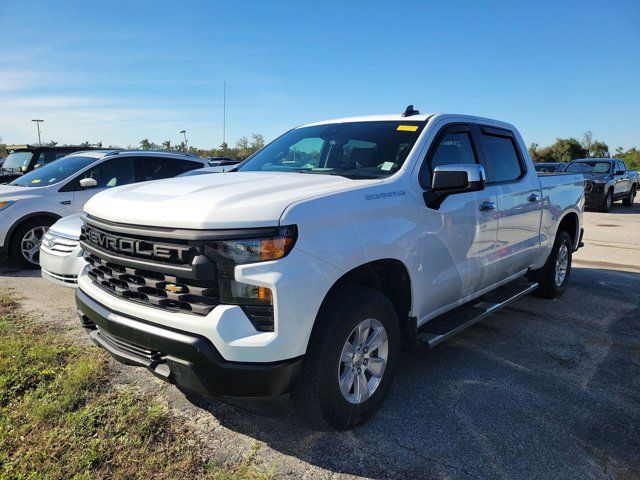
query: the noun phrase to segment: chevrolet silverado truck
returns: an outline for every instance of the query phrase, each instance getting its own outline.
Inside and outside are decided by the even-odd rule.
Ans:
[[[622,200],[624,206],[633,206],[638,184],[638,173],[634,170],[628,170],[624,161],[610,158],[590,158],[575,160],[568,164],[566,171],[570,173],[581,173],[585,178],[585,207],[597,209],[605,212],[609,211],[615,201]]]
[[[470,116],[446,114],[423,115],[409,107],[404,114],[340,119],[293,128],[227,174],[179,178],[111,189],[90,199],[84,207],[81,243],[88,263],[79,276],[76,297],[79,316],[91,339],[124,364],[144,366],[155,375],[184,389],[246,407],[284,400],[319,428],[349,429],[365,421],[379,408],[391,387],[402,348],[421,343],[431,347],[518,298],[533,291],[548,299],[562,295],[570,278],[572,253],[581,245],[584,180],[581,174],[537,175],[519,132],[508,123]]]

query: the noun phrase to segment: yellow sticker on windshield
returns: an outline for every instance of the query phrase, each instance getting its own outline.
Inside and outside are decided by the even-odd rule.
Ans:
[[[400,125],[397,127],[397,131],[404,131],[413,132],[417,131],[418,127],[417,125]]]
[[[36,184],[41,182],[41,179],[34,179],[30,182],[32,183],[36,183]]]

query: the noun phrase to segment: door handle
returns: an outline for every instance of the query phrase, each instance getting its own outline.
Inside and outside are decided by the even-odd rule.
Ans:
[[[536,203],[540,201],[541,199],[540,195],[533,193],[527,198],[528,202],[532,203]]]
[[[64,201],[58,202],[62,205],[71,205],[71,201],[69,200]]]
[[[495,202],[492,202],[486,201],[482,203],[481,203],[479,208],[481,212],[482,211],[491,211],[496,209],[496,205]]]

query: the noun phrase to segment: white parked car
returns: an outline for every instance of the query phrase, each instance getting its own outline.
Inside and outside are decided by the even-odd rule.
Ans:
[[[62,217],[81,212],[85,203],[97,193],[114,187],[139,182],[174,177],[183,172],[208,166],[206,162],[198,157],[189,154],[147,151],[95,150],[74,153],[30,172],[5,185],[0,185],[0,254],[6,254],[24,267],[35,268],[39,267],[40,244],[49,227]]]
[[[78,274],[86,263],[83,257],[83,252],[80,246],[80,232],[83,223],[79,213],[61,219],[51,226],[44,236],[40,248],[40,264],[42,277],[55,283],[71,287],[76,287]]]
[[[85,263],[82,250],[79,243],[83,221],[78,213],[61,219],[51,226],[45,235],[40,246],[40,262],[42,277],[55,283],[76,288],[78,275]],[[216,173],[221,173],[231,170],[234,166],[218,166],[190,170],[179,175],[180,177]]]
[[[532,290],[547,298],[559,298],[569,283],[572,253],[581,245],[584,180],[581,174],[537,175],[520,133],[509,123],[463,115],[420,115],[409,107],[405,114],[343,119],[301,126],[285,133],[241,164],[233,174],[180,178],[118,188],[95,197],[85,205],[81,241],[88,263],[79,276],[76,297],[81,321],[92,340],[122,362],[146,367],[157,376],[186,389],[245,405],[289,395],[300,413],[322,428],[350,429],[368,419],[382,404],[398,368],[401,346],[422,342],[431,347]]]

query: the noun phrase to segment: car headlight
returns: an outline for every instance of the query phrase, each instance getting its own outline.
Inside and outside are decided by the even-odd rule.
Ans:
[[[0,211],[5,209],[6,208],[7,208],[14,203],[15,203],[15,201],[9,200],[7,201],[0,201]]]
[[[214,260],[224,263],[231,263],[235,265],[248,263],[252,263],[279,259],[285,256],[289,253],[293,246],[297,237],[297,230],[295,226],[278,227],[274,233],[272,229],[267,236],[260,238],[255,238],[231,240],[209,241],[205,243],[205,254]]]
[[[274,229],[267,229],[264,237],[224,240],[206,241],[205,246],[205,254],[217,263],[220,301],[226,304],[272,306],[272,292],[268,288],[235,281],[235,265],[275,260],[285,257],[292,249],[297,237],[297,226],[287,226]]]

